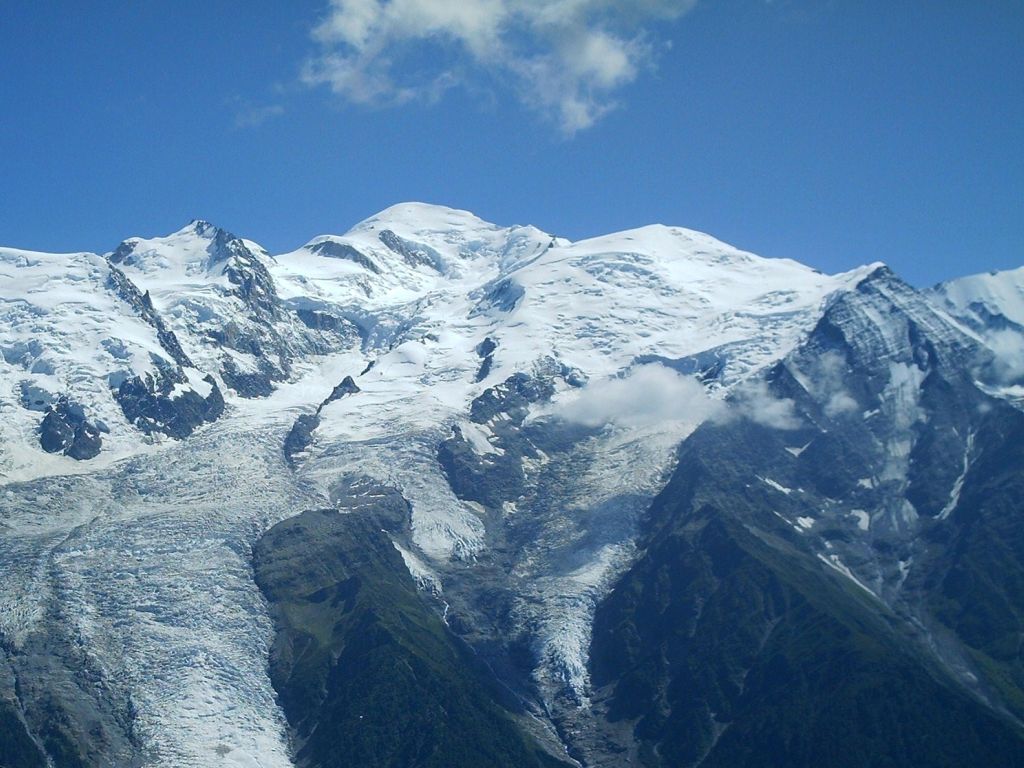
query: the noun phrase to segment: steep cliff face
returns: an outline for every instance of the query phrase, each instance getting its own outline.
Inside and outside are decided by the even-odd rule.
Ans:
[[[806,341],[765,374],[760,410],[703,426],[682,445],[679,465],[646,519],[639,559],[598,609],[592,651],[593,675],[607,719],[643,765],[747,765],[762,753],[785,765],[927,764],[964,765],[976,759],[1016,765],[1021,762],[1021,581],[1024,571],[1018,492],[1024,469],[1019,448],[1009,443],[1024,425],[1024,414],[979,389],[968,366],[985,353],[924,300],[887,272],[878,272],[833,302]],[[764,420],[773,409],[785,419]]]

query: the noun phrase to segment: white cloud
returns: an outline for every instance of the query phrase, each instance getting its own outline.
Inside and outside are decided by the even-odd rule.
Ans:
[[[857,401],[845,387],[845,378],[848,374],[848,366],[846,360],[842,354],[836,351],[830,351],[818,357],[811,373],[812,384],[815,388],[815,394],[825,400],[824,413],[831,418],[844,414],[856,412],[859,408]]]
[[[857,402],[847,391],[841,391],[830,394],[828,402],[825,404],[824,411],[831,419],[839,415],[853,413],[857,411],[859,407]]]
[[[285,110],[282,105],[276,104],[256,106],[252,105],[244,104],[237,109],[235,116],[235,128],[250,128],[259,126],[271,119],[280,116],[284,114]]]
[[[831,418],[846,414],[850,414],[859,410],[859,403],[846,387],[846,378],[849,372],[845,357],[839,351],[828,351],[812,359],[803,371],[796,370],[801,375],[803,383],[811,394],[824,404],[823,409],[826,415]]]
[[[646,365],[635,370],[626,377],[592,382],[580,391],[577,397],[555,411],[556,415],[566,421],[596,428],[609,424],[631,428],[643,428],[667,422],[681,422],[694,427],[723,410],[724,404],[709,397],[703,387],[696,379],[683,376],[673,370],[657,365]]]
[[[636,369],[625,377],[591,382],[573,399],[556,405],[547,412],[567,421],[594,428],[610,425],[631,428],[644,428],[668,422],[682,423],[693,429],[709,419],[722,425],[737,419],[746,419],[774,429],[791,430],[803,426],[792,399],[775,397],[764,381],[754,381],[741,385],[726,402],[711,397],[696,378],[684,376],[673,370],[659,365],[646,365]]]
[[[992,364],[992,370],[998,384],[1018,384],[1024,377],[1024,336],[1013,330],[1003,330],[992,333],[987,340],[987,344],[996,356]]]
[[[322,50],[307,62],[302,78],[309,85],[323,85],[350,101],[377,105],[402,103],[414,99],[432,99],[449,86],[465,80],[468,72],[481,71],[510,80],[524,103],[540,113],[551,114],[567,135],[586,128],[616,106],[615,94],[652,64],[654,48],[645,32],[645,25],[679,17],[693,7],[694,0],[426,0],[331,0],[327,14],[312,33]],[[401,62],[424,44],[446,54]]]
[[[756,381],[744,385],[736,391],[727,419],[738,416],[774,429],[791,430],[801,427],[801,421],[796,413],[794,401],[788,398],[776,398],[770,391],[766,383],[762,381]]]

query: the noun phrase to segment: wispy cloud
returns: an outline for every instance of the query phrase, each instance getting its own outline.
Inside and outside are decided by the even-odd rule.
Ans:
[[[699,381],[691,377],[686,377],[670,369],[655,365],[647,365],[634,370],[624,377],[589,383],[577,397],[558,409],[557,415],[564,420],[590,427],[599,427],[609,424],[630,428],[644,428],[670,421],[683,422],[695,427],[707,419],[722,414],[725,407],[721,401],[711,398]]]
[[[846,387],[845,382],[848,375],[848,366],[843,355],[836,351],[829,351],[812,359],[809,369],[804,371],[805,381],[811,392],[823,403],[825,415],[832,418],[857,412],[859,408],[856,400]]]
[[[589,127],[617,105],[616,94],[654,64],[656,46],[649,33],[652,24],[677,18],[692,8],[695,0],[416,0],[331,0],[328,12],[312,32],[320,51],[306,62],[302,78],[307,84],[325,86],[351,102],[378,105],[399,104],[414,100],[434,100],[447,89],[483,72],[508,82],[525,105],[539,113],[551,115],[566,135]],[[425,46],[433,55],[421,55]]]
[[[704,386],[694,377],[684,376],[673,370],[659,365],[645,365],[630,371],[622,377],[590,382],[573,397],[558,404],[550,411],[565,421],[593,428],[611,425],[628,428],[644,428],[668,422],[684,423],[694,428],[707,420],[722,425],[745,419],[773,429],[798,430],[803,424],[792,399],[776,397],[764,380],[756,379],[748,381],[735,388],[728,399],[723,400],[710,396]]]
[[[996,383],[1004,385],[1020,384],[1024,379],[1024,336],[1018,332],[1008,329],[993,333],[987,340],[989,348],[995,353],[995,357],[990,366],[990,372]]]
[[[770,390],[767,384],[761,380],[752,380],[737,388],[730,404],[731,408],[726,415],[726,420],[738,417],[744,418],[766,427],[782,430],[794,430],[800,428],[801,420],[797,414],[794,401],[788,398],[777,398]]]
[[[236,102],[234,124],[236,128],[251,128],[260,126],[269,120],[284,114],[285,109],[281,104],[254,105],[243,102]]]

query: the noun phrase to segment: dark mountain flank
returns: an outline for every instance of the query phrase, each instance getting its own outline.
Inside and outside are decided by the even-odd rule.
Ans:
[[[422,767],[488,766],[516,768],[567,765],[544,751],[524,727],[524,712],[507,709],[497,682],[467,647],[454,637],[417,587],[382,525],[403,521],[406,507],[399,494],[370,486],[363,490],[373,500],[340,514],[337,510],[309,511],[276,525],[259,541],[254,554],[255,579],[268,600],[277,630],[271,658],[271,678],[293,731],[297,765],[330,768],[346,766]]]

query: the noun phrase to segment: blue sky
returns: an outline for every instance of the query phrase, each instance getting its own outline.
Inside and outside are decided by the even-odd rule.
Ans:
[[[574,239],[654,222],[692,227],[766,256],[788,256],[830,272],[881,259],[918,286],[964,273],[1024,265],[1024,2],[1009,0],[897,3],[868,0],[461,0],[290,0],[286,2],[61,2],[9,0],[0,6],[0,244],[41,250],[111,250],[124,236],[167,234],[194,217],[206,218],[281,253],[325,232],[337,233],[394,202],[420,200],[465,208],[501,224],[526,223]]]

